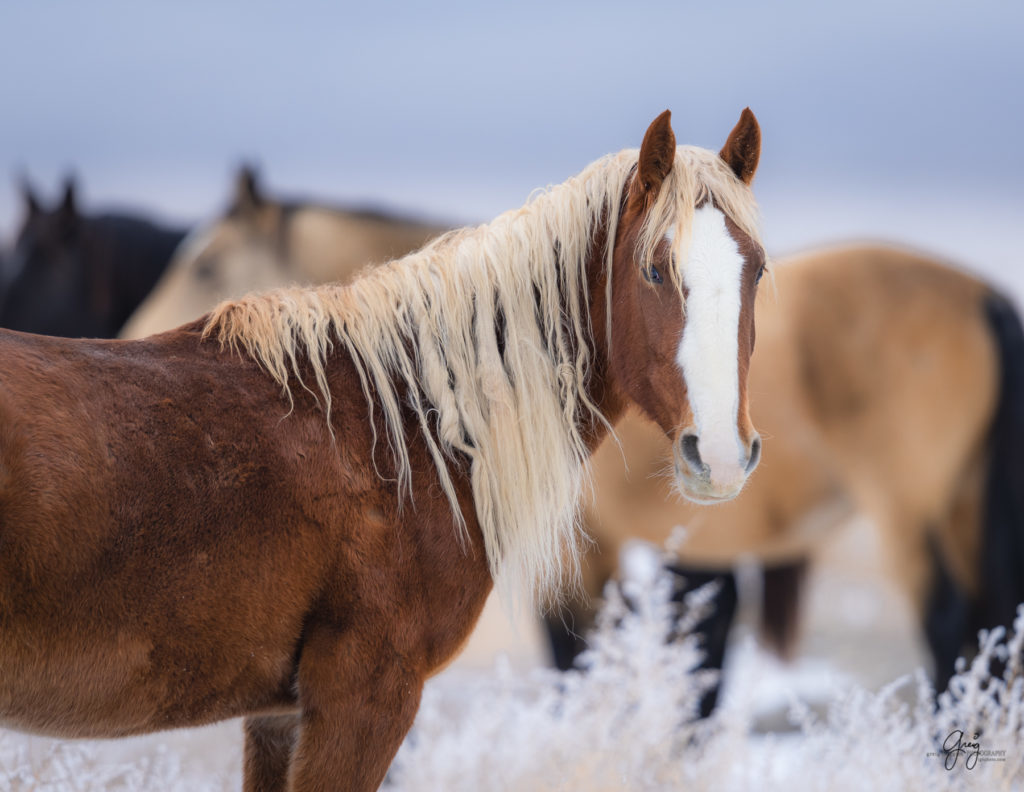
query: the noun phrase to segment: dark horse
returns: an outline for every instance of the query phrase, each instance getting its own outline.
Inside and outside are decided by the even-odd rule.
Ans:
[[[45,210],[26,182],[23,186],[26,218],[17,238],[10,264],[11,278],[0,304],[0,326],[26,332],[69,337],[112,338],[157,281],[184,236],[184,231],[161,228],[148,220],[121,214],[82,215],[77,208],[74,183],[67,181],[61,202],[53,210]]]
[[[737,492],[757,460],[758,437],[748,418],[745,374],[753,344],[756,283],[764,262],[750,182],[760,153],[760,129],[747,109],[720,154],[676,144],[667,111],[651,123],[641,148],[599,159],[576,177],[485,226],[455,232],[346,286],[284,289],[223,304],[212,315],[176,330],[136,341],[67,340],[0,331],[0,724],[65,737],[114,737],[246,716],[245,790],[376,790],[415,715],[424,681],[449,661],[466,640],[494,583],[552,596],[580,555],[577,511],[589,452],[628,405],[637,404],[674,439],[678,486],[696,498],[726,499]]]

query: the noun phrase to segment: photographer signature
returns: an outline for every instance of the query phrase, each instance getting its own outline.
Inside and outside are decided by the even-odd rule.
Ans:
[[[950,771],[955,767],[961,755],[965,755],[965,768],[971,770],[976,766],[981,749],[978,740],[979,735],[975,733],[972,740],[964,740],[964,732],[960,730],[953,730],[943,744],[943,749],[946,753],[945,768]]]

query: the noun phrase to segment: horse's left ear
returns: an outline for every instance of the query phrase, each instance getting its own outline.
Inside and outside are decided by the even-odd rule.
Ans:
[[[35,217],[42,213],[42,206],[28,177],[27,174],[21,174],[18,181],[24,204],[26,213],[29,218]]]
[[[254,212],[263,205],[264,199],[260,188],[258,175],[256,169],[253,165],[246,163],[241,166],[236,177],[235,194],[230,213],[243,215]]]
[[[738,122],[730,134],[720,153],[721,158],[726,162],[738,178],[749,185],[752,181],[759,162],[761,143],[761,135],[759,125],[754,115],[748,107],[744,109]]]
[[[642,201],[645,208],[651,206],[656,198],[663,182],[670,172],[674,163],[676,150],[676,140],[671,125],[671,111],[665,110],[651,124],[645,134],[639,156],[635,184],[634,198]]]

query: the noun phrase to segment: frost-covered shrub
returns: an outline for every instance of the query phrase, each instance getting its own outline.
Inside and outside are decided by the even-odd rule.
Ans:
[[[450,677],[428,687],[414,729],[399,755],[390,780],[400,790],[503,790],[661,790],[675,788],[684,779],[682,758],[687,744],[700,738],[699,728],[692,723],[702,695],[715,680],[712,672],[694,670],[702,659],[695,638],[687,633],[705,615],[713,589],[704,586],[687,599],[680,641],[667,642],[677,608],[670,600],[674,582],[670,575],[660,573],[656,564],[651,575],[624,583],[624,596],[611,587],[588,652],[580,659],[585,669],[563,673],[543,668],[517,676],[504,664],[492,675]]]
[[[1024,695],[1020,664],[1024,646],[1024,608],[1007,643],[1001,630],[982,636],[979,656],[968,666],[961,665],[947,692],[936,698],[924,672],[899,679],[875,694],[847,681],[820,718],[794,696],[789,715],[795,730],[780,734],[758,733],[752,697],[730,696],[730,704],[705,721],[692,720],[702,694],[713,680],[708,672],[695,671],[701,655],[692,636],[669,645],[665,638],[673,631],[670,575],[648,571],[623,583],[631,609],[613,588],[586,657],[587,671],[564,674],[540,670],[518,675],[501,665],[493,676],[449,677],[429,686],[414,730],[401,751],[390,779],[394,792],[590,790],[865,790],[1024,789]],[[699,589],[683,617],[682,633],[700,620],[713,590]],[[959,730],[966,750],[955,757],[941,748]],[[1001,677],[990,674],[991,659],[1010,659]],[[980,752],[971,768],[966,767],[972,741]],[[916,703],[907,703],[907,688],[912,686]]]
[[[220,771],[211,769],[208,762],[199,762],[200,768],[190,767],[181,754],[159,741],[162,736],[121,742],[105,741],[59,741],[0,731],[0,790],[8,792],[142,792],[219,792],[240,788],[238,747],[229,743],[222,747],[219,765],[229,765]],[[144,750],[120,750],[130,744]],[[184,747],[179,739],[177,749]]]
[[[543,792],[547,790],[810,790],[897,790],[1024,789],[1024,682],[1021,677],[1024,648],[1024,609],[1020,612],[1008,640],[1001,630],[982,635],[978,658],[961,666],[947,691],[936,697],[923,673],[901,678],[875,694],[847,682],[819,716],[794,696],[788,713],[795,728],[787,733],[760,733],[754,697],[743,693],[756,679],[737,682],[726,704],[708,721],[693,720],[700,698],[714,677],[697,671],[701,652],[691,636],[670,644],[665,638],[673,631],[672,579],[647,562],[624,583],[625,597],[612,589],[585,662],[587,669],[564,674],[543,669],[518,673],[502,662],[490,673],[450,672],[428,683],[416,723],[400,752],[385,787],[388,792]],[[0,730],[0,790],[19,792],[78,792],[86,790],[216,792],[240,789],[240,729],[215,732],[222,763],[196,762],[194,752],[209,751],[209,737],[179,740],[180,756],[166,736],[156,736],[147,750],[115,751],[123,743],[45,741]],[[695,591],[683,616],[682,633],[702,616],[712,590]],[[962,731],[960,755],[942,751],[944,742]],[[992,673],[993,660],[1005,666],[997,676]]]

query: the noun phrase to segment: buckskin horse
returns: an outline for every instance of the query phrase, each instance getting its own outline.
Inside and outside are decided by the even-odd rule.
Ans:
[[[697,498],[725,500],[738,492],[758,458],[759,439],[748,417],[745,378],[753,342],[755,285],[765,261],[750,184],[760,154],[760,130],[746,109],[720,153],[676,145],[667,110],[649,126],[640,149],[608,156],[488,225],[448,234],[419,252],[374,270],[349,286],[296,287],[223,304],[210,315],[174,331],[137,341],[75,341],[4,332],[0,339],[0,722],[9,727],[64,737],[114,737],[245,716],[245,790],[376,790],[415,715],[424,681],[454,655],[468,636],[494,583],[528,602],[548,599],[573,578],[582,538],[576,515],[589,452],[628,404],[639,404],[674,440],[680,486]]]
[[[757,352],[752,359],[748,387],[754,395],[753,418],[764,435],[769,461],[750,480],[740,498],[712,509],[696,508],[670,495],[671,482],[658,475],[670,454],[658,430],[634,412],[616,427],[621,446],[606,441],[592,457],[595,497],[585,506],[585,525],[596,541],[587,554],[584,576],[588,598],[570,605],[572,613],[547,622],[561,667],[571,664],[605,581],[614,574],[620,545],[630,537],[663,543],[677,525],[685,528],[673,567],[690,586],[718,578],[722,583],[717,614],[703,626],[711,666],[721,667],[727,633],[736,604],[736,587],[728,572],[742,556],[763,562],[763,628],[767,644],[785,656],[794,649],[805,565],[855,511],[871,517],[881,535],[887,574],[911,601],[934,658],[936,688],[945,689],[958,656],[975,641],[978,629],[1011,624],[1024,592],[1024,330],[1011,302],[989,285],[930,256],[891,247],[861,245],[815,251],[772,266],[777,290],[762,290],[758,300]],[[714,703],[714,694],[705,699],[705,714]]]
[[[26,332],[72,337],[114,338],[128,317],[155,284],[184,236],[184,231],[162,227],[143,217],[122,213],[83,214],[78,207],[74,182],[67,180],[61,201],[52,209],[45,209],[26,182],[22,186],[26,213],[9,264],[11,278],[0,301],[0,326]]]
[[[404,255],[450,229],[378,210],[333,207],[307,201],[283,201],[267,194],[252,167],[242,167],[237,174],[234,196],[227,210],[212,222],[200,225],[180,245],[163,276],[120,331],[123,338],[139,338],[176,327],[213,309],[220,301],[290,284],[315,285],[330,282],[348,283],[369,264],[378,264]]]

